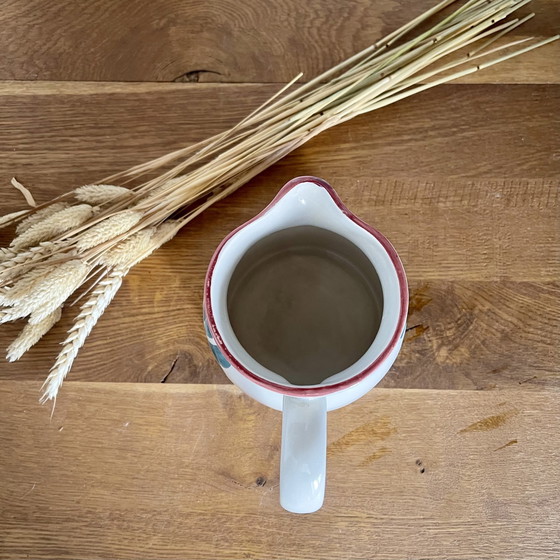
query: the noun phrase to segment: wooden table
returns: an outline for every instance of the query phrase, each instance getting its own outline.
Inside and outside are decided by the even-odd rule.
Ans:
[[[0,363],[0,558],[206,558],[555,559],[560,557],[560,426],[559,321],[560,47],[559,43],[406,100],[326,132],[199,217],[175,239],[134,270],[88,340],[60,394],[54,414],[37,404],[38,393],[69,322],[64,320],[18,364]],[[8,185],[14,174],[40,201],[215,133],[234,123],[301,70],[309,78],[425,10],[435,2],[364,0],[342,2],[157,0],[130,2],[111,0],[45,2],[17,0],[5,4],[0,15],[0,177],[2,184],[0,214],[22,208],[21,196]],[[410,280],[411,302],[406,340],[400,357],[379,388],[357,403],[330,415],[327,499],[324,508],[314,515],[294,516],[278,505],[279,414],[249,400],[228,384],[207,347],[200,318],[203,277],[212,252],[224,235],[262,209],[288,179],[305,173],[323,177],[334,186],[351,209],[389,236],[402,257]],[[559,0],[538,0],[531,7],[538,15],[515,34],[548,37],[560,29]],[[0,332],[2,348],[14,338],[18,325],[5,325]]]

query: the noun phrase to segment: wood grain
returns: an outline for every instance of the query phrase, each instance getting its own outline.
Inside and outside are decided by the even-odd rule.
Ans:
[[[541,390],[560,387],[558,346],[550,343],[560,335],[559,288],[557,284],[468,282],[412,282],[411,286],[412,300],[405,343],[397,361],[382,383],[381,387],[491,390],[510,388]],[[166,383],[229,383],[209,351],[200,317],[202,283],[190,292],[186,282],[177,282],[167,290],[162,284],[182,275],[162,277],[145,270],[133,272],[82,350],[68,379],[79,381],[114,381]],[[41,342],[17,363],[1,363],[0,378],[18,380],[29,379],[44,380],[74,315],[70,312]],[[0,341],[4,349],[17,334],[21,324],[4,327]]]
[[[409,278],[411,298],[407,338],[397,362],[382,386],[407,388],[474,389],[520,388],[540,390],[560,386],[559,351],[550,341],[560,337],[559,251],[560,247],[558,181],[440,180],[435,181],[334,178],[332,183],[352,210],[385,233],[401,254]],[[207,265],[216,246],[227,233],[262,209],[288,177],[271,170],[225,201],[208,210],[177,237],[129,274],[115,301],[97,325],[75,364],[69,379],[88,381],[184,382],[191,383],[227,383],[208,348],[201,322],[202,289]],[[0,363],[1,379],[44,379],[74,314],[71,309],[63,321],[36,347],[15,364]],[[16,323],[0,329],[0,348],[6,347],[22,326]]]
[[[54,414],[37,404],[41,386],[72,318],[74,309],[19,363],[0,362],[0,558],[73,559],[293,559],[556,560],[560,555],[559,439],[560,370],[560,206],[560,40],[552,45],[409,99],[326,132],[196,219],[185,231],[128,275],[120,292],[90,336],[60,394]],[[8,183],[13,175],[32,190],[38,202],[227,129],[302,70],[306,81],[431,7],[436,0],[275,1],[125,0],[4,1],[0,18],[0,215],[23,207],[23,199]],[[208,260],[221,238],[262,209],[288,179],[306,173],[330,180],[350,209],[386,234],[401,254],[409,279],[411,299],[405,345],[381,387],[351,406],[329,414],[328,480],[325,507],[314,515],[296,516],[283,511],[277,502],[281,415],[250,400],[229,384],[208,348],[201,322],[202,287]],[[559,32],[558,0],[536,0],[520,12],[538,14],[510,38],[547,37]],[[17,335],[18,324],[0,328],[0,352]],[[9,232],[0,229],[0,247],[9,241]]]
[[[140,0],[132,3],[125,0],[66,0],[50,3],[33,0],[12,0],[4,3],[0,19],[0,79],[31,80],[144,81],[287,82],[301,71],[309,79],[379,39],[436,4],[435,0],[404,1],[362,0],[339,2],[282,0],[275,2],[220,0]],[[534,83],[560,82],[560,42],[462,79],[469,82]],[[532,36],[543,38],[557,34],[560,27],[560,14],[556,0],[538,0],[518,12],[523,16],[533,10],[538,16],[513,32],[511,40]]]
[[[354,558],[359,559],[556,559],[560,553],[560,504],[558,491],[560,431],[559,415],[560,393],[375,390],[355,404],[329,414],[327,495],[324,508],[313,515],[299,516],[282,511],[278,502],[280,415],[244,397],[234,387],[69,383],[64,386],[51,421],[48,408],[37,406],[38,383],[0,382],[0,400],[4,418],[0,428],[0,443],[11,452],[0,454],[0,558],[89,558],[310,559]]]
[[[428,179],[436,177],[461,178],[539,179],[560,177],[560,88],[555,85],[444,85],[327,131],[275,166],[282,179],[304,174],[322,175],[327,179],[337,176]],[[7,83],[0,86],[0,180],[6,186],[13,175],[35,191],[39,200],[46,200],[74,186],[90,182],[204,138],[234,124],[279,88],[271,85],[175,84],[108,88],[104,85],[82,84],[73,92],[70,86],[35,83],[31,84]],[[18,193],[8,188],[0,204],[0,211],[8,211],[21,202]]]

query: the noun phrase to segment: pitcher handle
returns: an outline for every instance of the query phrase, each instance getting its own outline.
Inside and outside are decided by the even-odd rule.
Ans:
[[[283,508],[294,513],[310,513],[319,509],[322,505],[324,499],[326,468],[327,413],[325,397],[304,398],[285,395],[283,399],[283,413],[281,455],[280,476],[280,502]]]

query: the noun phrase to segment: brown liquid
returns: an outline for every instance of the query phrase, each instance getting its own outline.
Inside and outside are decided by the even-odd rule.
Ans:
[[[379,328],[383,306],[382,290],[376,271],[362,251],[346,239],[330,231],[310,226],[299,226],[274,233],[253,245],[242,257],[233,274],[228,288],[227,303],[230,322],[240,343],[255,360],[295,385],[314,385],[352,365],[364,354],[373,341]]]

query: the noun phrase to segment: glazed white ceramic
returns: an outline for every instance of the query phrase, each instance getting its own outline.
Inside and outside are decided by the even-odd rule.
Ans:
[[[204,299],[204,320],[209,343],[227,377],[244,392],[262,404],[283,412],[280,482],[280,503],[286,510],[296,513],[309,513],[321,508],[324,499],[326,464],[326,425],[327,411],[348,405],[368,392],[384,377],[397,357],[404,335],[408,301],[408,290],[404,270],[396,251],[385,237],[355,216],[346,208],[330,185],[315,177],[299,177],[286,184],[267,208],[254,218],[234,231],[224,239],[212,257],[206,279]],[[371,346],[359,360],[346,369],[326,379],[318,385],[306,386],[293,385],[257,362],[245,351],[234,334],[227,313],[227,291],[231,276],[242,256],[254,243],[279,230],[302,225],[314,226],[333,231],[351,241],[368,257],[378,274],[383,294],[383,311],[379,330]]]

